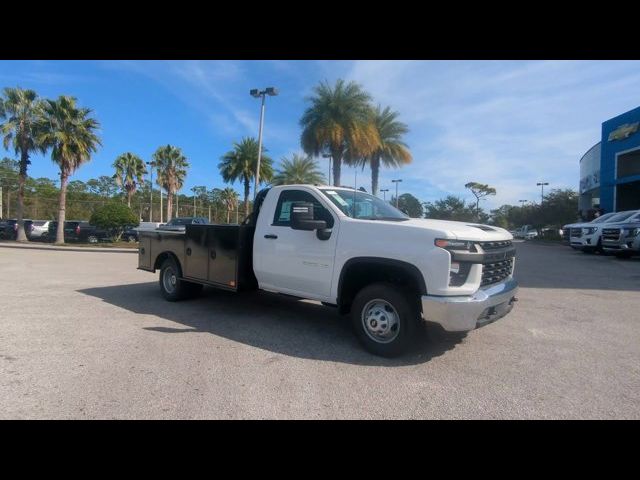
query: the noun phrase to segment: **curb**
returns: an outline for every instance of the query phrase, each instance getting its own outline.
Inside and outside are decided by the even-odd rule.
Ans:
[[[104,253],[138,253],[138,249],[109,248],[91,247],[80,248],[76,247],[39,246],[23,245],[19,243],[11,244],[0,242],[0,248],[10,248],[32,250],[57,251],[85,252]]]

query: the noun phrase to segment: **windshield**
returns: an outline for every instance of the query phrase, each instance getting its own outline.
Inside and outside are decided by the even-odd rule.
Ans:
[[[636,211],[630,211],[626,212],[622,212],[615,215],[609,219],[607,223],[614,223],[623,221],[627,219],[637,213]]]
[[[609,213],[602,215],[594,220],[590,223],[600,223],[606,220],[607,220],[617,214],[615,213]]]
[[[323,194],[347,216],[358,219],[375,220],[406,221],[409,217],[386,202],[372,195],[358,191],[326,188],[321,190]]]

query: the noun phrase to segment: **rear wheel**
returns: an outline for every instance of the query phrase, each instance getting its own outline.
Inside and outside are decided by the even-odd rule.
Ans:
[[[352,305],[351,314],[352,325],[358,338],[366,349],[373,354],[388,357],[394,357],[405,353],[411,344],[419,319],[419,313],[416,307],[404,293],[393,285],[388,283],[376,283],[363,288],[356,296]]]
[[[98,243],[98,237],[94,235],[89,235],[87,238],[88,243],[92,243],[93,244]]]
[[[173,259],[168,259],[163,262],[160,272],[159,281],[161,291],[164,298],[169,301],[179,301],[196,295],[202,290],[203,286],[199,284],[188,282],[180,279],[181,275],[180,268]]]

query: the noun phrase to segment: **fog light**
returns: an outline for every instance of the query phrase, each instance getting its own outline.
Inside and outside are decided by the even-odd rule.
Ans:
[[[459,262],[451,262],[450,271],[450,272],[454,274],[458,274],[460,271],[460,266]]]

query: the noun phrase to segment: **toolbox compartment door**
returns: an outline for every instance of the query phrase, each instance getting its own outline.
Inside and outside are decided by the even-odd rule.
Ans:
[[[212,225],[207,226],[209,233],[207,241],[209,253],[208,281],[212,283],[223,285],[228,288],[238,289],[238,279],[237,277],[238,265],[239,234],[240,226]]]
[[[186,230],[184,250],[184,267],[183,276],[204,281],[208,281],[209,259],[207,243],[208,229],[203,225],[190,225]]]

